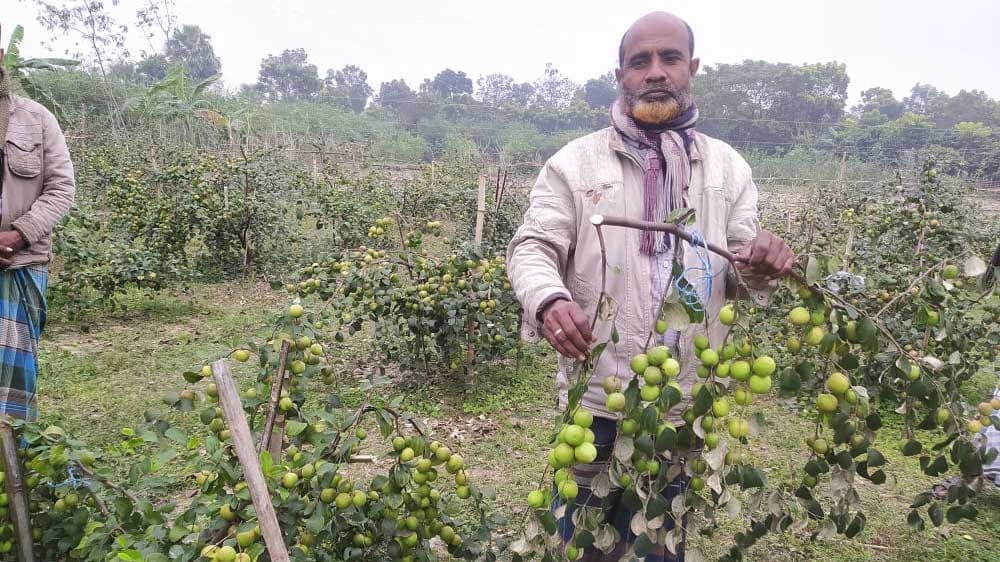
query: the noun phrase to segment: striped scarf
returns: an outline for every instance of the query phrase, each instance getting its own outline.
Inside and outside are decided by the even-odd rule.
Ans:
[[[9,122],[10,86],[10,78],[8,73],[0,65],[0,143],[6,139],[6,134]],[[2,144],[0,144],[0,148],[2,148]]]
[[[641,128],[625,111],[624,102],[620,96],[611,107],[610,116],[612,125],[626,140],[637,146],[645,160],[643,189],[644,213],[643,220],[657,223],[664,222],[670,210],[681,207],[684,195],[688,187],[690,176],[690,160],[688,147],[692,139],[698,115],[698,108],[693,104],[673,120],[654,130]],[[661,253],[670,247],[670,239],[663,233],[643,232],[640,245],[641,254],[648,255]]]

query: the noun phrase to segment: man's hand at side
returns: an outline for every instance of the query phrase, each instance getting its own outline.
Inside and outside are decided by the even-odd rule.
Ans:
[[[26,244],[21,234],[15,230],[0,232],[0,268],[8,268],[12,263],[14,254],[24,248]]]
[[[547,306],[542,315],[543,320],[542,334],[551,345],[564,356],[579,360],[585,360],[593,339],[591,330],[587,316],[578,304],[570,300],[560,299]]]
[[[766,230],[761,230],[753,240],[740,251],[739,256],[747,259],[749,263],[738,263],[739,271],[770,277],[776,277],[790,272],[795,260],[795,256],[792,250],[781,238]]]

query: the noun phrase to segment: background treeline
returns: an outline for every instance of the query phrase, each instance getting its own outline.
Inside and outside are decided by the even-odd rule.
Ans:
[[[372,85],[364,69],[352,64],[323,70],[311,62],[305,49],[293,47],[261,59],[257,82],[226,90],[221,84],[224,68],[208,36],[196,25],[180,25],[171,17],[170,2],[153,2],[138,12],[133,28],[145,31],[150,49],[139,55],[126,51],[126,30],[106,9],[81,9],[83,2],[65,2],[63,7],[40,3],[39,20],[49,32],[77,35],[85,49],[78,53],[84,64],[59,73],[26,71],[35,91],[44,90],[59,108],[70,129],[88,134],[141,134],[198,146],[235,145],[241,139],[260,145],[311,146],[409,162],[429,161],[455,155],[508,163],[541,161],[572,137],[607,125],[607,108],[617,94],[613,71],[578,84],[547,63],[536,80],[527,83],[483,69],[445,69],[415,85],[399,78]],[[864,89],[857,104],[848,107],[849,74],[845,65],[835,62],[797,65],[750,60],[704,67],[695,84],[702,117],[698,128],[750,153],[769,157],[816,152],[891,169],[930,156],[944,172],[1000,181],[1000,103],[978,89],[948,94],[928,84],[917,83],[902,99],[881,86]]]

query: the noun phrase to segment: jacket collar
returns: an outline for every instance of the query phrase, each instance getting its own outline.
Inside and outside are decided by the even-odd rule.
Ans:
[[[626,156],[627,157],[638,164],[631,152],[625,146],[620,133],[613,127],[607,127],[609,148],[613,151]],[[702,160],[702,153],[700,147],[702,141],[699,133],[695,132],[693,136],[693,141],[690,148],[690,157],[692,162],[697,162]]]

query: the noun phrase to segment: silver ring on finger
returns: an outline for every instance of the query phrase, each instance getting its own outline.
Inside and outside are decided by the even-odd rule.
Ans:
[[[553,337],[560,341],[563,339],[559,336],[563,336],[564,331],[561,327],[553,333]]]

